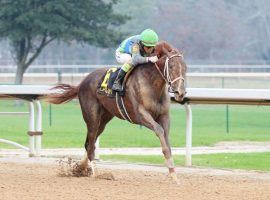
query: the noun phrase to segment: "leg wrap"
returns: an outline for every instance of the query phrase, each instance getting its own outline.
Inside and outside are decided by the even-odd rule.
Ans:
[[[174,164],[173,158],[172,157],[168,159],[166,159],[166,164],[168,168],[174,168],[175,167]]]
[[[92,171],[92,176],[96,176],[97,174],[97,167],[95,161],[91,161],[90,164]]]
[[[88,158],[87,153],[86,151],[82,160],[80,162],[81,167],[86,168],[88,167]]]

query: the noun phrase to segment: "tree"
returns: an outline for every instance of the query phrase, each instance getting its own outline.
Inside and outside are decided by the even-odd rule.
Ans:
[[[86,43],[97,46],[104,47],[108,47],[119,42],[123,35],[116,28],[125,22],[127,18],[126,16],[114,13],[113,7],[117,2],[117,0],[108,0],[104,1],[100,0],[21,0],[0,0],[0,38],[9,40],[12,48],[12,54],[17,66],[15,84],[21,84],[22,82],[24,72],[39,55],[46,45],[55,40],[59,40],[67,42],[72,41],[76,41],[80,43]]]

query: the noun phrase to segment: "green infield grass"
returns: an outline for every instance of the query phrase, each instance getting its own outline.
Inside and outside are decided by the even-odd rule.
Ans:
[[[229,133],[226,132],[226,105],[199,105],[197,106],[192,106],[193,118],[193,146],[211,146],[220,141],[270,141],[270,107],[262,106],[229,106]],[[42,142],[43,148],[62,148],[83,147],[86,135],[86,128],[81,114],[80,107],[76,100],[67,104],[51,106],[51,124],[50,126],[49,104],[42,103],[43,109],[43,133]],[[114,118],[107,126],[100,139],[101,147],[156,147],[160,146],[159,140],[153,132],[144,127],[137,125],[131,124],[125,121]],[[28,141],[27,133],[28,129],[28,117],[24,116],[12,116],[0,115],[0,138],[7,139],[26,145]],[[185,113],[182,106],[173,104],[170,111],[171,121],[170,141],[172,146],[179,147],[184,146],[185,142]],[[24,102],[24,106],[14,107],[14,101],[0,100],[0,111],[27,111],[28,104]],[[12,148],[14,147],[4,144],[0,144],[0,148]]]
[[[220,154],[215,154],[193,155],[192,158],[193,166],[230,169],[258,170],[261,171],[270,171],[270,152],[266,153],[254,153]],[[101,159],[105,160],[116,161],[121,161],[133,163],[154,164],[164,164],[164,160],[163,156],[148,156],[114,155],[101,155]],[[184,156],[179,156],[174,156],[175,166],[184,166]]]

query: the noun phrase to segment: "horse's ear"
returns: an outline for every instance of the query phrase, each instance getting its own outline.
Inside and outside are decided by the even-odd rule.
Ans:
[[[166,42],[165,41],[161,41],[156,45],[155,50],[155,52],[154,52],[159,58],[163,56],[164,54],[168,55],[168,53],[172,51],[172,47]]]
[[[179,50],[175,48],[173,50],[178,53],[182,55],[183,57],[185,53],[185,50]]]
[[[183,57],[186,52],[185,51],[185,50],[181,50],[179,51],[181,55],[182,53]]]

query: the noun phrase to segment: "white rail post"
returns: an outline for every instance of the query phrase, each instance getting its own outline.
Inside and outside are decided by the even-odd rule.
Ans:
[[[191,166],[192,164],[192,132],[192,113],[191,106],[187,103],[184,104],[184,105],[186,113],[186,153],[185,162],[185,166]]]
[[[29,104],[29,128],[28,132],[29,138],[29,156],[31,157],[35,156],[35,138],[33,134],[35,131],[35,116],[34,116],[35,114],[34,105],[32,101],[30,101]]]
[[[35,100],[35,103],[37,108],[36,129],[35,142],[36,156],[40,156],[40,152],[42,147],[41,148],[42,132],[42,108],[39,100]]]
[[[95,159],[99,159],[98,160],[100,159],[99,150],[100,146],[99,137],[98,137],[95,144],[96,147],[95,152]]]

